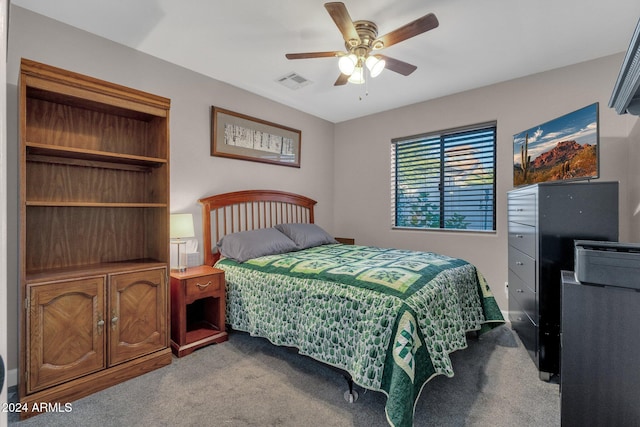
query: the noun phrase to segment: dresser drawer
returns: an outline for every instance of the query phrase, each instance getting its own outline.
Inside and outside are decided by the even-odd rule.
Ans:
[[[207,297],[218,297],[223,286],[223,274],[211,274],[213,275],[208,275],[187,279],[185,283],[185,293],[187,302]]]
[[[513,272],[528,286],[533,290],[536,291],[536,261],[532,258],[524,253],[510,246],[508,253],[508,270]]]
[[[508,276],[509,281],[508,282],[510,298],[514,298],[518,303],[521,309],[526,312],[527,316],[537,324],[538,322],[536,299],[536,295],[535,291],[518,277],[511,269]]]
[[[516,300],[515,300],[510,293],[509,302],[509,318],[512,327],[517,333],[530,356],[538,366],[537,349],[538,328],[534,323],[521,308]]]
[[[508,221],[534,226],[536,225],[536,194],[529,194],[525,195],[510,196],[508,200]]]
[[[536,239],[536,227],[513,222],[509,222],[508,227],[508,244],[535,259]]]

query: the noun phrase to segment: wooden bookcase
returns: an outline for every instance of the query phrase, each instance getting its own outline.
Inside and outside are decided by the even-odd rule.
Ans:
[[[169,122],[170,100],[29,60],[22,59],[20,78],[20,273],[21,299],[19,391],[21,403],[30,410],[21,416],[31,416],[32,403],[53,402],[66,403],[170,363],[168,274],[169,246]]]

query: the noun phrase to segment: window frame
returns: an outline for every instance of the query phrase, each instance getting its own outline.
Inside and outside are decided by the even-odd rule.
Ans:
[[[391,178],[390,182],[391,204],[391,230],[435,231],[496,234],[497,228],[497,121],[489,121],[466,126],[408,136],[393,138],[390,145]],[[484,149],[483,153],[491,151],[492,159],[492,173],[493,179],[491,184],[492,198],[492,228],[485,229],[477,228],[468,229],[464,228],[446,228],[446,212],[444,208],[446,196],[446,187],[443,181],[447,177],[446,168],[452,162],[447,162],[447,139],[476,131],[480,133],[489,131],[493,132],[492,150]],[[439,227],[431,227],[426,224],[418,226],[398,225],[398,197],[398,193],[397,148],[400,144],[407,143],[425,142],[427,144],[434,144],[428,141],[439,140],[438,147],[439,151],[438,180],[438,213]],[[471,176],[467,174],[465,177]]]

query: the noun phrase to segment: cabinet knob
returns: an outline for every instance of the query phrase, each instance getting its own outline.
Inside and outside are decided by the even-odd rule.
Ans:
[[[516,292],[519,293],[523,293],[525,292],[521,289],[517,289]]]
[[[523,266],[524,264],[524,263],[520,261],[516,261],[515,264],[519,266]]]
[[[97,324],[98,330],[97,329],[98,335],[100,335],[102,334],[102,327],[103,327],[105,323],[102,317],[102,313],[98,315],[98,320]]]
[[[111,318],[112,329],[114,329],[115,330],[118,319],[117,315],[116,315],[115,311],[113,312],[112,313],[112,320]]]
[[[520,234],[516,234],[515,238],[516,237],[517,238],[521,238],[519,239],[524,238],[524,235]]]
[[[212,282],[210,281],[209,280],[206,284],[196,283],[196,286],[201,289],[205,289],[209,286],[210,286]]]

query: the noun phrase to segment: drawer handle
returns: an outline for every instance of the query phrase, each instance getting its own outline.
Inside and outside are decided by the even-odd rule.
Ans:
[[[524,238],[524,235],[520,234],[516,234],[516,236],[514,237],[519,238]]]
[[[524,264],[524,263],[520,261],[516,261],[516,262],[515,264],[519,266],[523,266]]]
[[[212,282],[210,281],[209,280],[206,284],[196,283],[196,286],[201,289],[205,289],[209,286],[210,286]]]
[[[521,289],[517,289],[516,292],[519,293],[523,293],[525,292]]]
[[[516,211],[518,212],[522,212],[525,210],[522,208],[517,208]]]

